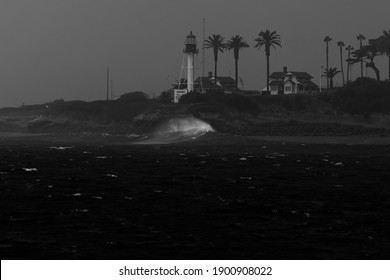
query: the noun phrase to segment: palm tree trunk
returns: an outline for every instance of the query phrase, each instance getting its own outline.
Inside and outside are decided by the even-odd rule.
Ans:
[[[238,59],[235,59],[235,84],[237,90],[238,88]]]
[[[270,66],[269,68],[270,63],[269,62],[269,57],[271,56],[267,55],[267,80],[266,78],[267,86],[267,94],[269,94],[269,70]]]
[[[347,67],[347,83],[349,83],[350,77],[349,73],[350,71],[350,50],[348,50],[348,54]]]
[[[388,55],[389,63],[389,73],[388,71],[389,79],[389,83],[390,81],[390,54]]]
[[[215,60],[215,66],[214,77],[214,81],[216,85],[217,83],[217,60]]]
[[[363,57],[362,55],[360,60],[361,68],[361,80],[363,77]],[[360,40],[360,53],[362,49],[362,40]]]
[[[329,56],[328,51],[329,47],[328,46],[328,41],[326,44],[326,70],[328,73],[329,69]],[[329,88],[329,78],[328,76],[326,77],[327,81],[327,92]]]
[[[342,51],[342,47],[340,47],[340,53],[341,67],[342,78],[343,82],[343,86],[345,85],[345,81],[344,74],[343,66]]]

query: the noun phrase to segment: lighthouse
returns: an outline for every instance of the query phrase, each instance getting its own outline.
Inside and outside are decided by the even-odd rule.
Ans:
[[[189,92],[194,91],[194,61],[195,53],[196,55],[199,51],[197,48],[196,36],[193,35],[192,30],[189,35],[186,36],[185,45],[185,47],[183,51],[185,57],[183,57],[183,61],[182,70],[185,69],[187,73],[187,89],[180,89],[180,86],[178,89],[174,90],[174,103],[178,103],[182,95],[183,95]],[[185,58],[186,56],[187,64],[186,67],[184,64]],[[181,81],[181,76],[180,79]]]
[[[192,30],[189,35],[186,37],[184,53],[186,54],[187,58],[187,88],[188,92],[190,92],[194,90],[194,58],[195,54],[197,54],[199,50],[196,47],[197,43],[196,42],[196,36],[193,35]]]

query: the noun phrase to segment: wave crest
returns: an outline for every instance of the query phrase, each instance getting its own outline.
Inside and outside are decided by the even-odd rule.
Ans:
[[[193,117],[187,118],[174,118],[161,125],[149,138],[144,140],[142,143],[149,144],[165,144],[183,142],[194,140],[203,135],[209,132],[214,132],[214,129],[207,123],[203,121]]]

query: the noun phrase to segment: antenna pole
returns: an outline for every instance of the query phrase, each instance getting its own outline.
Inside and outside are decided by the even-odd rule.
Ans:
[[[110,86],[111,84],[110,95],[111,100],[113,100],[113,93],[114,95],[113,90],[113,80],[109,81],[111,82]]]
[[[106,99],[108,102],[109,98],[109,67],[107,67],[107,82],[106,95]]]
[[[203,34],[202,51],[202,77],[205,77],[205,50],[204,46],[205,36],[205,18],[203,18]]]

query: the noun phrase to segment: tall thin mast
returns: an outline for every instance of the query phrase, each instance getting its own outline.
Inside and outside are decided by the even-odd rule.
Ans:
[[[114,96],[112,95],[114,95],[113,91],[114,93],[113,88],[113,80],[111,80],[110,83],[111,88],[110,89],[110,98],[112,101]]]
[[[203,18],[203,33],[202,50],[202,77],[205,77],[205,50],[204,46],[205,36],[205,18]]]
[[[106,99],[108,102],[109,98],[109,67],[107,67],[107,87],[106,91],[107,89],[106,94]]]

